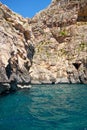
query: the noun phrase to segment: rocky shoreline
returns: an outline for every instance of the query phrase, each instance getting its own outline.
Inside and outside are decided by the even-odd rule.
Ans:
[[[12,11],[6,6],[1,3],[0,4],[0,94],[6,92],[10,92],[15,90],[19,88],[26,88],[31,84],[45,84],[74,83],[78,83],[87,84],[87,1],[85,0],[81,1],[75,0],[77,1],[71,0],[52,0],[51,4],[44,10],[35,15],[33,18],[24,18],[20,15]]]

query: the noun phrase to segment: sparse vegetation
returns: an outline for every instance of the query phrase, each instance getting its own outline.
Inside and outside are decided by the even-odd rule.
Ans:
[[[68,35],[68,31],[66,29],[63,29],[58,33],[62,36],[67,36]]]
[[[59,50],[61,51],[59,51],[62,57],[63,54],[64,55],[66,56],[68,54],[68,50],[67,52],[63,47],[62,49]]]
[[[82,51],[87,48],[87,43],[85,42],[81,42],[79,45],[79,50]]]
[[[49,42],[51,41],[40,41],[42,42],[38,43],[37,50],[37,52],[41,52],[41,51],[43,48],[45,46],[51,43]]]

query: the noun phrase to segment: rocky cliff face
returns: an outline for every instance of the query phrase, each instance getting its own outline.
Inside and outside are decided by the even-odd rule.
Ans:
[[[15,89],[14,86],[16,86],[17,83],[23,84],[24,83],[29,83],[30,81],[29,70],[32,64],[32,60],[34,53],[34,48],[31,43],[28,42],[28,39],[30,39],[30,29],[28,25],[28,20],[23,18],[19,15],[13,12],[4,5],[0,4],[0,90],[1,90],[0,92],[2,92],[6,90],[11,90]]]
[[[0,3],[0,81],[1,85],[0,90],[2,91],[9,89],[7,90],[12,89],[13,85],[13,83],[22,83],[20,84],[32,82],[33,83],[63,83],[61,82],[68,83],[87,83],[87,1],[85,0],[53,0],[51,4],[44,10],[40,12],[35,16],[31,19],[27,19],[13,12],[4,5]],[[30,79],[31,76],[31,81]]]
[[[60,83],[64,82],[73,83],[87,83],[87,12],[87,1],[85,0],[80,0],[82,1],[76,0],[53,0],[51,4],[48,8],[40,12],[33,18],[29,21],[29,23],[32,27],[33,40],[35,44],[35,54],[33,60],[33,64],[30,70],[32,71],[31,75],[32,81],[32,83],[38,83],[39,80],[39,83]]]

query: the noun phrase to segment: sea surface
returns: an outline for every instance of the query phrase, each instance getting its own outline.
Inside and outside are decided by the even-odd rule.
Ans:
[[[0,130],[87,130],[87,85],[77,84],[60,84],[56,85],[32,85],[32,88],[24,90],[21,90],[14,93],[3,96],[0,97]]]

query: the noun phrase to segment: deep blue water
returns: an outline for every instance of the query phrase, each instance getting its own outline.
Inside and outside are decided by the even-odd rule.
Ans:
[[[80,85],[82,84],[76,85],[78,84],[70,85],[64,84],[60,84],[58,85],[35,85],[29,90],[21,90],[15,93],[0,97],[0,130],[87,130],[87,85]]]

